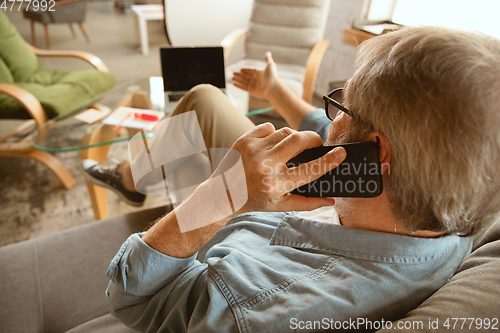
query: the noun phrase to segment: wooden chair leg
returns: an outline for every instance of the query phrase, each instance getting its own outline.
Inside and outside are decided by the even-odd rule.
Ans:
[[[68,23],[68,25],[70,29],[71,33],[73,37],[74,38],[76,39],[77,37],[74,29],[72,23]]]
[[[69,189],[74,186],[75,182],[74,178],[73,178],[69,172],[59,160],[52,155],[50,153],[38,150],[31,150],[26,156],[34,159],[42,163],[50,169],[59,179],[62,183],[65,188]]]
[[[5,157],[25,157],[34,159],[42,163],[52,171],[59,179],[63,185],[66,189],[70,189],[75,184],[75,180],[61,162],[57,158],[50,154],[50,153],[34,149],[27,152],[14,152],[4,151],[0,153],[0,156]]]
[[[94,185],[87,181],[86,183],[93,210],[95,220],[103,219],[108,217],[107,193],[107,189],[105,188]]]
[[[44,24],[45,36],[45,41],[47,50],[48,49],[50,49],[50,42],[49,29],[47,24]]]
[[[90,41],[89,37],[86,32],[84,28],[82,23],[78,23],[79,26],[81,31],[84,36],[85,40],[86,38],[87,43],[90,43]]]
[[[35,21],[34,20],[30,20],[31,32],[31,39],[33,46],[36,42],[35,25]]]

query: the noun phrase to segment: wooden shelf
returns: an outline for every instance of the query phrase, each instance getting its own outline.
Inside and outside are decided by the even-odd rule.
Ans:
[[[344,43],[357,47],[363,42],[367,39],[374,37],[376,35],[360,30],[352,28],[348,28],[345,30],[344,39]]]

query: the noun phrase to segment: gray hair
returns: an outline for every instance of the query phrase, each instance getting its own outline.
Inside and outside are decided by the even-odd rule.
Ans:
[[[484,223],[499,216],[500,206],[500,40],[484,34],[428,26],[424,27],[409,27],[368,40],[360,46],[357,55],[358,70],[346,85],[346,103],[348,108],[360,118],[373,124],[374,128],[387,136],[392,150],[392,161],[389,180],[385,186],[391,202],[391,208],[396,217],[410,230],[428,230],[462,234],[472,234]]]

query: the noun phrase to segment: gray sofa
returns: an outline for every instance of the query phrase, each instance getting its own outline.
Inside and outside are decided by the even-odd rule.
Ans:
[[[149,223],[165,213],[168,208],[163,207],[98,221],[51,235],[6,246],[0,248],[0,332],[107,332],[134,332],[110,315],[105,293],[108,282],[106,271],[110,261],[124,240],[132,233],[144,230]],[[461,331],[461,320],[455,329],[447,329],[443,325],[448,317],[452,326],[454,322],[451,318],[500,318],[500,221],[485,229],[475,237],[474,251],[462,264],[453,278],[416,309],[400,320],[406,327],[415,322],[422,322],[423,328],[415,326],[404,332],[444,331],[453,332],[462,331],[466,332],[485,331],[474,326],[469,329],[470,319]],[[439,319],[439,330],[429,330],[429,323]]]

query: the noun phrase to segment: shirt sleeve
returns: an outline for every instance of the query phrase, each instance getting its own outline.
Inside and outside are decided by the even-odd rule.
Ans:
[[[324,109],[319,108],[314,110],[305,116],[302,121],[299,127],[299,131],[309,130],[318,133],[322,137],[323,141],[326,141],[327,136],[330,125],[333,122],[327,118]]]
[[[186,331],[193,309],[206,290],[207,265],[196,260],[196,255],[183,259],[171,257],[157,251],[146,244],[141,238],[144,233],[132,235],[127,239],[111,262],[107,274],[110,280],[106,293],[111,306],[111,313],[128,326],[140,331],[158,331],[160,327],[166,323],[176,332]]]

